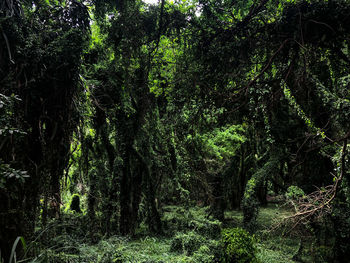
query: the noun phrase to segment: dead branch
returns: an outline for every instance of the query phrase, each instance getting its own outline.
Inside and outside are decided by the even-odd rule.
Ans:
[[[311,224],[309,223],[321,222],[325,217],[331,213],[332,209],[332,202],[335,198],[338,192],[340,185],[345,173],[345,160],[347,143],[347,139],[344,139],[343,144],[341,157],[340,162],[340,173],[338,177],[332,174],[335,179],[334,184],[325,187],[319,188],[315,191],[294,201],[293,200],[289,202],[294,208],[295,212],[290,216],[285,217],[279,222],[273,225],[271,229],[273,231],[281,228],[282,227],[288,227],[287,233],[290,233],[296,229]]]

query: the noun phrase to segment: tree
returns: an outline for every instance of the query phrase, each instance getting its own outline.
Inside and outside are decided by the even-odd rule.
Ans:
[[[21,101],[14,106],[10,113],[16,128],[23,133],[19,141],[5,141],[0,158],[13,167],[27,172],[29,177],[19,189],[19,194],[15,195],[9,199],[10,210],[3,211],[9,218],[18,218],[19,222],[12,222],[16,226],[6,233],[7,243],[1,245],[6,261],[12,243],[17,236],[30,237],[34,230],[39,204],[39,198],[42,194],[45,199],[43,220],[45,224],[47,204],[50,198],[52,204],[55,208],[55,213],[59,215],[60,199],[60,180],[68,159],[71,133],[74,128],[74,108],[73,99],[77,89],[80,55],[86,43],[89,24],[87,11],[84,5],[76,1],[70,1],[63,5],[55,5],[55,3],[38,1],[22,3],[16,1],[5,1],[1,6],[0,14],[1,18],[1,44],[0,53],[2,58],[1,63],[1,92],[6,96],[16,93]],[[9,222],[1,226],[1,231],[7,231]]]

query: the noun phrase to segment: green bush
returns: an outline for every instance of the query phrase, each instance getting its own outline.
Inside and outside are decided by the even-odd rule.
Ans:
[[[179,252],[184,253],[188,255],[191,255],[200,248],[201,244],[204,243],[205,239],[203,237],[192,231],[191,232],[185,233],[179,233],[172,239],[171,244],[170,250],[173,252]]]
[[[297,200],[305,196],[305,194],[303,190],[299,187],[297,186],[293,186],[288,187],[287,191],[285,195],[288,200]]]
[[[222,238],[221,240],[223,248],[222,262],[227,263],[251,263],[258,262],[256,255],[257,251],[255,238],[248,233],[248,232],[241,228],[234,228],[230,229],[222,230]]]
[[[313,248],[313,258],[314,262],[324,263],[328,262],[332,262],[334,258],[334,252],[332,247],[322,245]]]
[[[166,231],[168,235],[173,235],[179,231],[185,232],[190,231],[194,231],[206,237],[211,238],[218,238],[220,234],[221,230],[221,222],[210,217],[207,217],[208,211],[207,213],[208,207],[197,207],[186,209],[180,206],[168,206],[164,208],[165,212],[162,219]]]
[[[211,249],[206,245],[202,245],[195,253],[194,251],[193,257],[193,261],[197,263],[209,263],[213,262],[215,257],[212,253]]]

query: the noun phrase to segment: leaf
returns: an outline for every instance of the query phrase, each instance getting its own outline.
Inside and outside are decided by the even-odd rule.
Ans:
[[[22,245],[24,250],[26,250],[26,243],[23,237],[22,236],[18,236],[15,241],[12,247],[9,263],[12,263],[13,259],[15,256],[15,252],[19,241],[21,241]]]

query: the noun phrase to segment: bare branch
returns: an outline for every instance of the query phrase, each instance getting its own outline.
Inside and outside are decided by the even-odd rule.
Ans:
[[[332,202],[337,195],[341,182],[344,177],[345,171],[345,162],[347,143],[346,137],[343,142],[342,152],[340,162],[340,173],[338,177],[332,175],[336,178],[333,185],[329,185],[323,188],[317,188],[317,190],[306,196],[304,196],[295,201],[291,200],[290,203],[294,208],[295,212],[293,215],[283,218],[283,220],[277,223],[273,226],[271,230],[275,230],[281,228],[282,226],[286,226],[290,229],[286,232],[289,233],[300,227],[308,225],[308,224],[322,221],[325,217],[331,213],[332,209]]]

